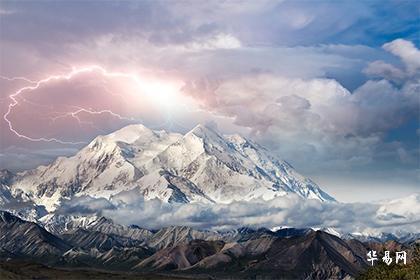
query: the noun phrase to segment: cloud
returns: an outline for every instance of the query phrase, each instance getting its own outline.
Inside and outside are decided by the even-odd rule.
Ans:
[[[286,226],[302,228],[309,227],[319,228],[326,227],[333,227],[343,232],[362,232],[366,231],[373,232],[394,232],[398,230],[404,230],[416,232],[420,230],[418,217],[420,209],[416,206],[420,201],[420,195],[416,194],[403,199],[375,204],[363,203],[323,203],[316,200],[306,200],[294,195],[279,197],[268,201],[258,200],[234,202],[229,204],[203,204],[199,203],[183,204],[170,204],[155,200],[146,201],[133,190],[118,194],[106,203],[103,199],[83,198],[78,198],[66,203],[58,210],[60,214],[88,214],[97,213],[110,218],[119,223],[128,224],[135,224],[146,228],[155,229],[166,226],[175,225],[186,225],[201,229],[224,230],[238,228],[242,226],[261,227],[271,228],[277,226]]]
[[[210,3],[203,1],[188,1],[169,5],[164,1],[143,1],[136,3],[102,3],[90,2],[83,5],[71,2],[58,5],[47,2],[24,4],[17,2],[6,2],[4,8],[20,11],[3,21],[2,28],[3,62],[7,70],[17,68],[16,62],[25,61],[25,65],[15,74],[26,72],[32,61],[36,64],[31,72],[38,73],[40,65],[51,63],[56,66],[62,63],[69,67],[73,64],[91,62],[103,64],[114,67],[129,66],[136,68],[147,67],[179,72],[191,69],[187,75],[204,72],[208,75],[222,73],[230,75],[233,70],[254,68],[265,71],[280,68],[283,73],[306,78],[308,72],[313,76],[322,76],[325,72],[325,66],[340,68],[348,68],[364,57],[359,57],[350,61],[331,54],[312,50],[318,46],[347,44],[350,48],[357,44],[359,50],[366,39],[366,31],[351,32],[352,39],[342,42],[338,39],[351,30],[354,25],[363,20],[370,22],[383,22],[381,15],[374,12],[376,7],[369,3],[342,3],[338,5],[316,4],[287,1],[257,1],[259,3],[214,1]],[[191,45],[200,50],[200,55],[180,54],[180,50],[194,50]],[[30,58],[21,59],[9,58],[9,56],[17,56],[16,52],[31,53]],[[396,11],[395,7],[387,3],[382,8],[387,11]],[[413,10],[407,9],[406,18],[409,20]],[[93,12],[99,16],[94,20],[91,16]],[[206,53],[210,50],[221,50],[215,53]],[[241,51],[225,53],[227,49]],[[363,28],[369,29],[366,21]],[[394,24],[395,28],[405,24]],[[356,11],[348,14],[348,10]]]
[[[3,2],[3,10],[19,11],[9,17],[4,25],[2,35],[7,40],[18,40],[23,42],[34,41],[45,46],[55,42],[84,41],[95,36],[112,33],[126,35],[140,35],[152,43],[160,45],[191,42],[199,38],[211,37],[215,34],[232,32],[234,37],[247,44],[252,43],[284,45],[311,44],[320,40],[331,44],[342,38],[351,42],[367,40],[364,30],[369,30],[369,36],[377,36],[384,31],[377,28],[378,21],[383,21],[383,14],[377,12],[379,4],[374,2],[344,2],[339,5],[330,5],[326,3],[319,3],[288,1],[259,1],[255,3],[248,1],[184,1],[167,5],[167,1],[150,1],[111,3],[100,3],[90,2],[83,5],[72,2],[57,5],[49,0],[38,3]],[[397,28],[401,33],[410,27],[403,24],[411,21],[412,17],[416,15],[414,3],[406,5],[404,20],[400,16],[399,21],[391,19],[394,28],[388,28],[387,33]],[[382,12],[395,12],[396,8],[405,8],[393,3],[380,4]],[[348,31],[352,27],[361,31],[350,35]],[[26,35],[15,31],[27,30]],[[91,18],[93,12],[99,16]],[[363,21],[363,25],[358,23]]]
[[[128,123],[106,114],[92,115],[81,113],[77,115],[85,122],[81,126],[74,117],[68,115],[53,122],[47,120],[57,115],[57,111],[74,110],[75,106],[97,110],[108,109],[153,127],[186,131],[198,122],[216,121],[221,129],[229,127],[228,132],[243,132],[253,138],[306,173],[316,171],[326,174],[330,170],[382,166],[383,162],[403,163],[412,166],[417,155],[415,150],[402,144],[397,145],[385,143],[388,134],[415,117],[418,111],[418,81],[396,71],[397,67],[387,62],[375,65],[371,71],[381,78],[390,72],[385,78],[366,81],[352,92],[335,79],[315,77],[325,75],[331,68],[338,67],[347,74],[360,67],[360,58],[375,57],[376,51],[368,47],[335,45],[312,47],[284,48],[251,48],[202,50],[195,52],[186,48],[155,48],[147,43],[141,51],[133,46],[145,43],[136,36],[125,41],[117,37],[109,36],[87,48],[82,45],[74,46],[74,54],[83,49],[85,56],[98,55],[97,59],[107,61],[114,65],[125,65],[128,54],[133,53],[133,66],[143,62],[151,68],[138,68],[140,75],[154,76],[163,84],[168,80],[177,80],[185,83],[181,93],[175,94],[177,100],[185,97],[194,101],[188,106],[178,106],[178,102],[169,101],[172,111],[159,109],[161,99],[157,98],[149,102],[142,93],[130,87],[131,82],[117,83],[98,73],[83,74],[77,79],[58,82],[24,94],[25,98],[32,103],[22,103],[14,109],[10,117],[20,131],[25,131],[34,137],[46,134],[69,140],[88,141],[98,133],[107,133]],[[15,138],[4,133],[1,145],[15,144]],[[34,104],[47,101],[51,107],[41,111]],[[114,98],[102,89],[120,94],[122,98]],[[397,85],[388,79],[395,79],[401,76]],[[392,69],[388,73],[381,68]],[[272,63],[279,59],[283,63]],[[6,160],[1,165],[6,168]],[[155,107],[155,112],[149,113]]]
[[[60,147],[49,144],[50,145],[39,145],[35,150],[33,144],[29,147],[11,146],[7,148],[2,150],[2,153],[0,153],[0,169],[6,168],[13,172],[32,169],[34,166],[45,165],[49,164],[57,158],[57,155],[73,155],[79,150],[78,147]],[[6,136],[2,135],[3,139]]]
[[[383,216],[391,214],[391,213],[398,216],[410,219],[414,221],[418,221],[420,224],[420,219],[417,217],[420,212],[420,194],[414,194],[407,197],[391,200],[384,204],[380,206],[377,212],[377,216]]]
[[[418,78],[419,71],[417,71],[420,67],[420,50],[416,48],[413,42],[402,39],[397,39],[393,41],[382,45],[383,49],[400,58],[404,65],[405,66],[403,70],[391,64],[385,62],[381,60],[374,61],[368,64],[368,66],[362,71],[370,76],[384,78],[388,80],[393,81],[400,82],[405,80],[414,78],[414,79]]]
[[[416,48],[413,42],[402,39],[397,39],[393,41],[385,44],[384,43],[383,48],[393,54],[401,58],[401,60],[406,64],[407,72],[412,74],[416,73],[416,70],[420,68],[420,50]]]
[[[337,160],[345,161],[347,165],[357,165],[369,163],[376,156],[377,150],[382,144],[386,134],[417,115],[419,104],[418,95],[415,91],[418,86],[416,81],[408,82],[401,88],[396,87],[386,80],[368,81],[353,92],[350,92],[333,79],[294,79],[272,74],[255,74],[212,84],[208,82],[191,84],[184,88],[185,92],[198,100],[205,109],[215,113],[234,118],[236,125],[251,128],[253,136],[266,145],[276,150],[284,158],[293,160],[304,159],[303,165],[312,159],[319,164],[332,164],[337,167]]]
[[[58,214],[62,214],[71,213],[75,215],[77,214],[86,215],[100,213],[103,211],[111,210],[117,208],[113,204],[104,198],[95,198],[88,196],[82,196],[78,197],[75,197],[70,200],[63,200],[60,206],[56,212]]]
[[[378,77],[393,81],[399,81],[404,78],[405,78],[405,72],[391,64],[385,62],[380,60],[369,63],[368,66],[362,71],[366,74],[373,77]]]
[[[183,82],[167,79],[163,80],[149,75],[126,72],[110,72],[98,67],[88,67],[76,72],[70,72],[58,77],[43,81],[37,85],[32,84],[28,87],[21,90],[16,89],[8,94],[15,94],[14,99],[8,99],[9,103],[5,102],[0,111],[4,115],[10,107],[7,119],[17,133],[15,135],[9,128],[9,124],[3,119],[1,124],[5,132],[2,136],[1,148],[5,149],[14,144],[18,134],[34,139],[58,139],[79,144],[84,141],[86,143],[99,134],[109,133],[128,124],[141,122],[152,127],[166,122],[173,109],[178,110],[183,105],[182,96],[177,94]]]
[[[185,47],[181,48],[163,48],[157,49],[147,44],[144,48],[132,47],[146,43],[136,36],[128,40],[112,36],[106,36],[87,48],[84,44],[74,45],[69,53],[78,53],[80,57],[64,57],[63,59],[73,60],[76,66],[79,58],[95,56],[97,60],[110,62],[111,67],[106,69],[114,69],[120,65],[126,65],[127,60],[133,61],[133,67],[141,78],[145,75],[159,81],[162,85],[170,83],[174,80],[186,83],[185,89],[198,87],[200,91],[196,101],[212,98],[212,92],[220,83],[244,76],[258,75],[262,73],[284,75],[294,77],[301,76],[311,78],[325,72],[327,68],[340,64],[352,65],[355,60],[346,58],[343,53],[330,55],[324,47],[294,49],[290,48],[261,50],[238,48],[240,49],[214,49],[194,52]],[[98,134],[107,133],[128,123],[106,113],[91,115],[81,112],[77,115],[83,122],[82,126],[71,113],[57,119],[58,112],[74,111],[80,108],[99,110],[109,110],[148,125],[161,128],[160,124],[165,124],[170,114],[171,122],[176,123],[178,118],[188,121],[185,130],[194,126],[191,119],[200,119],[194,111],[199,110],[209,117],[202,121],[224,118],[226,116],[212,114],[194,106],[189,106],[190,110],[185,110],[185,106],[178,106],[177,112],[170,112],[167,108],[159,109],[160,103],[171,104],[172,110],[180,104],[177,100],[184,99],[182,94],[176,94],[176,101],[156,95],[152,102],[134,87],[129,86],[134,84],[129,79],[118,83],[98,72],[82,74],[68,81],[61,80],[53,83],[43,85],[38,89],[25,91],[21,96],[30,102],[21,102],[14,107],[10,117],[18,131],[25,132],[34,138],[43,135],[74,141],[88,141]],[[13,134],[8,135],[6,128],[1,145],[6,147],[19,141]],[[8,81],[2,80],[5,95],[15,92],[15,88],[9,90]],[[49,72],[39,78],[45,78],[48,74],[67,73],[71,71],[62,69]],[[271,64],[275,58],[284,60],[282,64]],[[135,68],[134,66],[142,63],[152,68]],[[26,67],[32,62],[25,57],[24,61]],[[358,48],[361,53],[371,50]],[[241,127],[236,126],[236,131],[242,131]],[[49,105],[41,107],[36,104],[47,104]],[[128,71],[124,68],[115,71]],[[154,107],[158,111],[150,112]],[[2,121],[1,126],[8,126]],[[4,98],[5,103],[11,100]],[[117,99],[115,92],[121,97]],[[292,61],[297,64],[292,67]],[[206,85],[210,88],[203,90]],[[294,58],[299,56],[300,60]]]
[[[205,40],[201,40],[188,44],[187,47],[192,49],[195,51],[207,50],[226,49],[236,49],[241,47],[241,42],[236,38],[230,34],[227,34],[222,33],[215,35],[215,36]]]

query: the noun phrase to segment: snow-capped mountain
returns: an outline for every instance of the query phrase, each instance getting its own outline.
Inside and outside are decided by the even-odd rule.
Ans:
[[[16,174],[12,178],[8,175],[7,184],[13,195],[24,193],[26,197],[38,205],[43,205],[49,211],[53,210],[64,200],[77,196],[86,195],[111,199],[124,192],[141,196],[147,200],[156,198],[166,202],[176,202],[185,203],[198,201],[208,203],[228,203],[235,200],[250,200],[256,198],[268,199],[293,193],[305,198],[317,199],[323,201],[333,201],[334,199],[323,191],[312,181],[299,174],[287,163],[272,156],[269,151],[255,143],[238,135],[223,136],[215,130],[202,125],[197,126],[184,135],[162,131],[153,131],[142,125],[131,125],[105,136],[99,136],[74,156],[57,158],[52,164]]]

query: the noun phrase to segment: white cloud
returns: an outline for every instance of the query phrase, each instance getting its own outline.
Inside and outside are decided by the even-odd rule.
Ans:
[[[187,44],[187,48],[191,48],[195,51],[209,50],[226,49],[236,49],[241,47],[242,45],[240,41],[235,37],[233,35],[229,34],[220,33],[212,37],[197,41]]]
[[[410,41],[402,39],[397,39],[393,41],[383,45],[383,49],[387,51],[400,58],[404,64],[405,69],[403,70],[396,66],[385,62],[381,60],[374,61],[368,64],[368,66],[362,71],[366,74],[373,77],[379,77],[387,79],[387,80],[400,82],[411,78],[415,78],[418,74],[418,70],[420,67],[420,50]]]
[[[359,165],[369,163],[376,154],[376,150],[382,143],[384,135],[390,130],[397,127],[417,112],[419,101],[415,92],[418,86],[417,82],[407,82],[400,90],[385,80],[369,81],[351,93],[336,81],[331,79],[295,79],[273,74],[255,74],[220,82],[215,84],[203,83],[189,84],[184,90],[199,101],[205,109],[214,113],[234,118],[237,125],[251,128],[254,137],[264,144],[278,151],[281,157],[298,163],[301,158],[303,165],[310,160],[319,165],[331,164],[336,167],[340,166],[338,160],[348,165]]]
[[[410,41],[402,39],[397,39],[393,41],[385,44],[383,46],[384,49],[401,58],[405,64],[409,73],[415,73],[420,67],[420,50],[416,48],[416,46]]]
[[[281,20],[282,24],[283,24],[290,27],[295,30],[298,30],[303,28],[310,24],[315,18],[314,14],[300,10],[296,9],[289,9],[287,10],[281,10],[279,17]]]
[[[399,81],[405,77],[405,72],[391,64],[385,62],[380,60],[377,61],[374,61],[368,64],[368,66],[362,71],[366,74],[370,76],[384,78],[390,80],[395,80]]]
[[[407,197],[391,200],[381,205],[377,211],[377,216],[379,217],[388,215],[392,214],[404,217],[413,221],[420,223],[420,194],[414,194]]]
[[[146,201],[133,190],[118,195],[111,200],[112,205],[102,199],[84,198],[78,198],[64,204],[58,212],[70,214],[87,214],[98,213],[110,218],[119,223],[128,224],[136,224],[142,227],[154,229],[172,225],[186,225],[202,229],[223,230],[237,228],[242,226],[263,227],[271,228],[277,226],[288,226],[301,228],[310,227],[333,227],[342,232],[394,232],[398,230],[404,230],[414,232],[420,231],[420,225],[418,219],[420,212],[418,205],[420,201],[420,194],[415,194],[403,199],[373,204],[365,203],[323,203],[316,200],[306,200],[294,195],[276,198],[268,201],[258,200],[235,202],[228,204],[203,204],[199,203],[183,204],[170,204],[155,200]]]

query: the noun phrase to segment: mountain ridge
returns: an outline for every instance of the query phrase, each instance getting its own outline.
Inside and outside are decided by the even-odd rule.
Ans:
[[[186,203],[198,201],[208,203],[228,203],[234,200],[250,200],[256,198],[270,199],[279,196],[295,193],[304,198],[317,199],[323,201],[336,201],[311,180],[302,176],[288,163],[275,158],[266,149],[239,135],[224,136],[212,128],[202,125],[198,125],[184,135],[162,131],[153,131],[142,124],[128,126],[107,135],[97,137],[72,157],[60,157],[50,164],[15,174],[3,172],[1,183],[9,187],[14,197],[23,192],[28,199],[52,212],[64,201],[76,196],[86,195],[108,199],[122,192],[135,190],[138,196],[142,196],[147,200],[156,198],[166,202]]]
[[[385,250],[406,250],[411,262],[414,252],[414,244],[402,244],[394,241],[381,243],[375,242],[361,242],[354,239],[345,240],[320,230],[303,230],[281,229],[276,232],[265,229],[242,228],[228,232],[200,231],[184,226],[168,227],[152,232],[144,239],[134,236],[122,236],[120,232],[116,234],[115,228],[122,228],[116,224],[114,230],[110,229],[111,221],[103,217],[85,224],[85,228],[69,228],[56,235],[48,232],[40,225],[23,220],[5,211],[0,212],[0,263],[17,263],[34,262],[58,268],[99,270],[113,272],[125,272],[126,276],[138,273],[150,273],[152,279],[162,273],[195,278],[203,274],[213,278],[235,277],[235,279],[254,279],[258,276],[267,279],[351,279],[367,269],[369,265],[366,259],[366,253],[373,249],[382,255]],[[140,228],[124,226],[125,231]],[[94,225],[108,225],[101,228]]]

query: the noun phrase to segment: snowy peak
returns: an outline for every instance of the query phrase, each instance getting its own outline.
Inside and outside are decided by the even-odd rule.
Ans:
[[[268,150],[239,135],[224,136],[214,129],[200,124],[184,135],[162,131],[154,131],[142,125],[130,125],[110,134],[96,137],[93,141],[74,156],[67,158],[61,157],[50,165],[18,174],[9,186],[12,193],[24,193],[36,204],[45,206],[49,211],[55,209],[61,200],[83,195],[109,199],[123,193],[136,190],[133,194],[149,199],[156,198],[166,202],[188,203],[197,201],[211,203],[227,203],[237,200],[249,200],[257,198],[270,199],[290,193],[294,193],[304,198],[310,198],[322,200],[334,200],[321,190],[315,183],[299,174],[289,164],[272,156]]]
[[[124,142],[130,144],[136,142],[134,141],[142,140],[146,140],[158,138],[155,132],[141,124],[137,124],[135,125],[129,125],[118,130],[112,133],[101,137],[111,142]]]
[[[204,150],[208,153],[215,154],[220,153],[231,154],[237,152],[230,144],[228,140],[223,136],[213,129],[203,125],[198,125],[189,132],[183,138],[189,138],[194,137],[198,138],[203,145]]]
[[[202,125],[198,125],[173,144],[169,146],[166,150],[159,154],[155,160],[155,164],[161,164],[163,169],[167,169],[176,174],[188,171],[209,160],[215,160],[222,164],[229,165],[240,165],[244,160],[238,152],[230,146],[228,142],[222,136],[212,129]],[[240,169],[240,166],[235,167]]]
[[[206,126],[202,124],[198,124],[187,133],[184,135],[187,136],[193,134],[201,138],[209,138],[213,137],[214,138],[218,138],[220,137],[213,129]]]
[[[188,138],[194,137],[200,139],[204,146],[204,148],[210,149],[214,148],[218,148],[219,150],[223,150],[228,153],[229,149],[229,148],[227,144],[226,139],[215,130],[206,126],[200,124],[195,127],[184,136],[184,139],[190,139]]]
[[[292,192],[304,197],[325,200],[334,200],[320,189],[315,183],[299,174],[288,164],[271,156],[267,150],[239,135],[223,136],[214,129],[199,124],[178,140],[169,146],[153,160],[152,164],[148,165],[147,169],[163,169],[189,180],[197,186],[214,201],[227,203],[236,200],[248,200],[259,197],[269,199]]]

